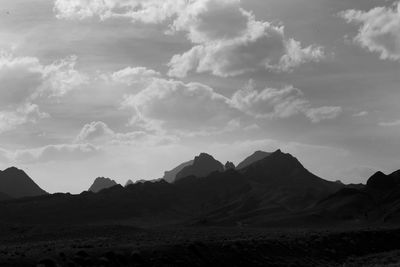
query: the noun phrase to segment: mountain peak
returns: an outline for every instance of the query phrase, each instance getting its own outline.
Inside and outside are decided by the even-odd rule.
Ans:
[[[228,170],[235,169],[235,166],[233,162],[227,161],[224,167],[225,171]]]
[[[218,161],[214,159],[214,157],[206,153],[202,153],[200,154],[194,158],[194,160],[192,164],[183,168],[176,176],[176,180],[177,180],[190,176],[200,177],[204,177],[207,176],[213,172],[217,171],[222,172],[224,171],[224,167],[221,162]]]
[[[199,155],[194,158],[194,161],[207,160],[211,160],[209,161],[215,160],[214,157],[206,153],[200,153]]]
[[[299,161],[289,153],[284,153],[280,150],[277,150],[266,157],[242,169],[247,173],[249,172],[254,173],[254,179],[264,182],[269,181],[274,181],[278,177],[282,178],[287,177],[310,177],[309,173]]]
[[[237,165],[236,169],[239,170],[244,168],[256,162],[265,158],[266,157],[271,155],[273,153],[269,153],[264,151],[258,150],[259,151],[255,151],[252,155],[249,156]]]
[[[113,180],[109,178],[101,177],[97,177],[94,182],[89,189],[89,191],[96,193],[101,191],[101,190],[109,188],[117,185],[117,183]]]
[[[130,179],[125,183],[125,187],[126,187],[133,184],[135,183]]]
[[[24,171],[18,168],[14,167],[10,167],[0,172],[0,187],[3,193],[12,197],[18,198],[21,197],[26,197],[42,195],[48,194],[38,186]]]
[[[373,189],[377,189],[384,190],[390,189],[396,186],[396,182],[394,176],[390,175],[387,175],[380,171],[378,171],[368,179],[367,184],[367,188]]]
[[[14,166],[10,167],[4,170],[3,172],[10,173],[25,173],[24,171]]]

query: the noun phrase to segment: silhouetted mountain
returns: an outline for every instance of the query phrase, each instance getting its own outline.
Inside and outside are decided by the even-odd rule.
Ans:
[[[17,222],[22,220],[29,220],[41,223],[52,221],[68,222],[112,220],[138,218],[142,223],[148,219],[161,224],[171,221],[175,223],[205,223],[223,225],[234,225],[238,223],[256,225],[263,225],[290,218],[292,224],[296,224],[299,214],[306,214],[314,210],[314,204],[326,198],[344,186],[333,182],[328,182],[314,175],[305,169],[298,160],[289,154],[284,154],[279,150],[262,159],[240,170],[231,169],[223,172],[223,165],[207,154],[202,154],[194,159],[193,165],[189,166],[178,180],[171,184],[164,180],[139,182],[125,187],[119,185],[103,190],[98,193],[85,192],[79,195],[59,194],[29,200],[5,202],[0,203],[0,216],[3,220]]]
[[[125,184],[125,188],[126,187],[133,184],[135,183],[133,181],[129,179]]]
[[[397,176],[393,174],[387,175],[381,172],[377,172],[369,178],[367,182],[367,187],[368,189],[379,190],[383,190],[387,191],[388,190],[392,190],[397,186],[398,186],[400,181]]]
[[[378,171],[367,180],[366,186],[356,185],[349,185],[345,188],[323,200],[315,208],[321,216],[325,218],[331,218],[348,221],[361,221],[384,222],[400,222],[400,170],[388,175]]]
[[[224,167],[220,162],[216,160],[210,155],[205,153],[201,153],[200,155],[195,157],[193,164],[185,167],[179,172],[177,173],[175,181],[177,181],[183,178],[191,176],[198,177],[204,177],[212,173],[218,171],[218,172],[222,172],[224,171]]]
[[[185,162],[181,164],[173,169],[169,171],[165,171],[164,175],[162,179],[170,183],[173,183],[175,180],[177,174],[184,168],[188,166],[193,164],[193,160],[192,160]]]
[[[313,204],[320,199],[339,190],[343,186],[334,182],[327,181],[320,178],[310,172],[292,155],[283,153],[279,150],[254,163],[240,170],[243,176],[257,184],[257,191],[263,195],[263,197],[286,208],[293,209],[305,208]]]
[[[258,161],[270,155],[271,153],[266,152],[262,151],[257,151],[245,159],[240,163],[236,166],[236,169],[240,170],[252,164],[253,163]]]
[[[14,167],[12,167],[0,172],[0,189],[2,193],[11,197],[14,198],[37,196],[47,194],[44,190],[43,190],[23,171]]]
[[[229,161],[227,161],[224,167],[225,171],[227,170],[234,169],[235,169],[235,167],[234,163],[233,163]]]
[[[114,180],[108,179],[110,178],[98,177],[100,178],[96,178],[94,182],[91,186],[88,191],[90,191],[96,193],[101,191],[101,190],[109,188],[117,185],[117,184]]]

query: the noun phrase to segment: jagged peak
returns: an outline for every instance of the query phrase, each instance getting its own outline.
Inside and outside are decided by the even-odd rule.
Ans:
[[[97,177],[91,186],[90,185],[89,191],[98,192],[104,189],[112,187],[117,185],[119,184],[115,181],[109,178],[102,177],[98,177],[98,179]]]
[[[94,180],[97,181],[107,181],[116,182],[110,178],[104,177],[98,177]]]
[[[373,174],[370,178],[380,176],[386,176],[386,174],[381,171],[377,171],[377,172]]]
[[[225,170],[228,170],[235,169],[235,164],[233,162],[227,161],[224,166]]]
[[[197,156],[196,155],[195,160],[205,160],[203,159],[211,160],[215,160],[215,158],[211,155],[207,153],[203,153],[205,152],[201,153]]]
[[[18,168],[14,166],[8,168],[2,171],[5,172],[7,172],[18,173],[16,172],[21,173],[25,173],[23,170]]]

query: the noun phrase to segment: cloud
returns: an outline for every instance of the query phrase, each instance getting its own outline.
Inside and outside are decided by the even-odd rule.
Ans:
[[[169,75],[176,77],[185,77],[189,71],[204,72],[209,72],[217,76],[225,77],[234,76],[262,69],[280,72],[286,72],[306,62],[317,62],[324,58],[323,48],[316,46],[302,47],[301,43],[285,36],[284,27],[264,21],[257,21],[252,13],[241,8],[240,1],[228,0],[223,1],[211,0],[199,0],[192,3],[187,8],[173,23],[173,30],[187,32],[188,39],[196,45],[187,52],[173,56],[169,64],[170,68]]]
[[[323,107],[313,108],[310,108],[304,112],[306,115],[312,122],[317,123],[323,120],[333,119],[339,116],[342,112],[343,111],[341,107],[327,106]]]
[[[258,118],[285,118],[300,113],[308,103],[303,97],[302,92],[298,89],[291,87],[287,87],[282,89],[266,88],[260,92],[256,91],[252,85],[246,86],[246,88],[236,91],[232,97],[231,102],[234,107],[248,114]]]
[[[141,145],[145,146],[150,145],[164,145],[173,143],[177,141],[177,138],[172,136],[166,135],[157,135],[143,131],[135,131],[123,133],[118,133],[113,130],[105,123],[101,121],[96,121],[84,125],[80,132],[75,139],[75,143],[85,143],[94,144],[102,146],[109,145]]]
[[[176,15],[186,4],[187,0],[105,0],[107,1],[99,0],[92,1],[86,0],[56,0],[54,6],[57,18],[62,19],[83,19],[91,17],[98,17],[102,20],[113,18],[118,18],[122,17],[131,19],[133,22],[138,21],[149,23],[159,23]]]
[[[238,112],[229,105],[229,98],[215,92],[212,88],[200,83],[190,83],[186,84],[180,81],[160,79],[155,79],[152,83],[143,90],[136,94],[127,96],[122,106],[130,108],[134,111],[135,117],[135,122],[142,121],[150,121],[153,126],[160,127],[161,125],[171,130],[181,128],[183,124],[187,130],[196,130],[218,127],[231,120],[233,115]]]
[[[354,114],[353,113],[353,117],[363,117],[368,115],[370,113],[367,111],[361,111],[359,112],[358,112]]]
[[[183,130],[187,132],[207,132],[214,133],[225,129],[232,130],[235,122],[240,124],[241,118],[245,118],[252,125],[252,119],[262,119],[287,118],[299,114],[303,114],[313,122],[335,118],[343,110],[339,107],[313,107],[300,90],[290,86],[281,89],[267,88],[258,92],[251,83],[243,89],[237,90],[230,98],[218,93],[212,88],[200,83],[185,83],[180,81],[157,78],[144,89],[136,94],[127,95],[121,106],[133,110],[134,116],[131,123],[151,131],[161,131],[165,130],[176,133]],[[249,125],[239,125],[245,127]]]
[[[127,85],[130,86],[134,84],[143,83],[149,82],[150,81],[156,77],[158,77],[162,75],[160,73],[150,69],[148,69],[144,67],[128,67],[121,70],[115,72],[111,74],[111,80],[118,83],[122,83]]]
[[[18,107],[13,111],[0,111],[0,133],[11,130],[15,128],[20,125],[22,125],[29,122],[34,123],[41,119],[48,118],[49,116],[48,114],[40,111],[38,106],[34,104],[27,103]]]
[[[304,97],[302,91],[291,86],[281,89],[269,88],[259,91],[255,90],[254,85],[251,83],[243,89],[239,90],[232,95],[231,103],[233,106],[244,112],[257,118],[285,118],[300,114],[306,115],[312,122],[316,123],[324,120],[336,118],[342,111],[341,107],[330,106],[318,107],[312,107],[311,103]]]
[[[111,138],[115,135],[114,131],[109,128],[108,125],[103,122],[99,121],[95,122],[92,122],[84,126],[76,138],[76,142],[90,142],[97,139]]]
[[[77,56],[72,56],[67,58],[57,61],[49,65],[42,67],[42,72],[44,81],[41,87],[41,93],[44,93],[51,97],[61,97],[67,94],[69,91],[77,89],[80,86],[89,82],[89,77],[86,75],[81,73],[75,69],[75,67],[77,60]]]
[[[0,109],[13,108],[16,106],[26,103],[32,98],[37,91],[37,89],[42,83],[42,77],[43,79],[42,71],[43,69],[37,58],[29,57],[12,57],[11,55],[4,53],[0,53],[0,82],[2,85],[0,91]]]
[[[41,119],[49,117],[49,115],[42,111],[36,101],[44,97],[61,97],[71,90],[85,81],[84,76],[80,74],[74,69],[76,57],[66,59],[47,65],[42,65],[38,59],[34,57],[15,57],[4,52],[0,52],[0,84],[2,85],[0,91],[0,132],[9,131],[20,125],[30,122],[35,122]]]
[[[90,144],[61,144],[57,145],[48,145],[40,148],[28,149],[17,150],[13,152],[8,152],[8,157],[11,162],[15,162],[25,164],[29,164],[42,163],[56,161],[77,161],[93,157],[100,154],[102,152],[101,149]]]
[[[264,21],[257,21],[253,13],[242,8],[239,0],[196,0],[192,1],[180,0],[116,0],[98,1],[76,0],[72,1],[66,0],[55,0],[55,6],[56,16],[61,19],[82,19],[90,17],[98,17],[102,20],[113,18],[129,18],[132,22],[153,23],[166,23],[169,29],[167,33],[172,34],[178,32],[186,33],[187,39],[195,45],[187,52],[173,56],[168,64],[170,68],[169,75],[173,77],[185,77],[190,71],[201,72],[209,72],[215,75],[224,77],[233,76],[262,69],[270,71],[283,72],[290,71],[302,64],[309,62],[318,62],[325,57],[322,47],[314,45],[303,47],[301,43],[285,35],[283,26]]]
[[[357,36],[354,38],[355,42],[372,52],[376,52],[380,54],[380,58],[395,61],[400,61],[400,2],[397,2],[390,7],[376,7],[368,11],[355,10],[353,9],[344,11],[340,13],[340,16],[345,19],[349,23],[360,25]]]
[[[400,120],[394,120],[396,121],[384,122],[379,123],[379,125],[385,127],[389,127],[400,126]]]

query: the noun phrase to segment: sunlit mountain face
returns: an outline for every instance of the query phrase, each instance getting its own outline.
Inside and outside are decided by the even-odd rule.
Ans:
[[[325,179],[347,183],[361,183],[378,170],[390,173],[400,168],[398,159],[400,124],[399,88],[400,76],[400,5],[398,1],[362,0],[301,0],[297,1],[267,0],[147,0],[110,0],[106,1],[66,0],[4,0],[0,8],[0,169],[16,166],[26,171],[47,193],[66,192],[78,193],[89,188],[96,177],[110,177],[122,185],[127,181],[152,180],[163,177],[165,172],[203,152],[211,154],[222,163],[230,161],[236,165],[256,150],[273,151],[279,148],[300,158],[308,170]]]

